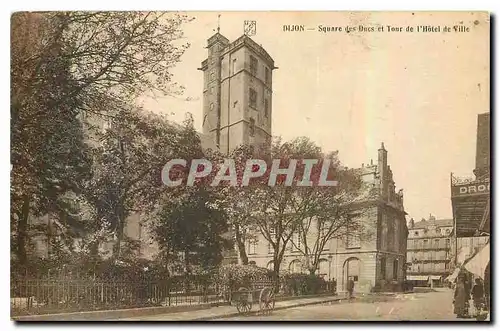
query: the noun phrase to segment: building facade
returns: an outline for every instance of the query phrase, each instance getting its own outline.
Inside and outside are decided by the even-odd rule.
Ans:
[[[275,68],[274,61],[266,51],[249,37],[245,35],[232,42],[218,32],[207,40],[208,58],[203,61],[200,70],[204,72],[203,106],[203,122],[204,148],[216,149],[228,154],[237,147],[241,145],[249,145],[258,148],[263,148],[271,142],[272,94],[272,73]]]
[[[411,282],[414,286],[421,285],[426,286],[430,284],[438,286],[442,284],[443,281],[453,270],[452,260],[453,256],[453,219],[437,219],[431,214],[427,220],[423,219],[419,222],[415,222],[411,219],[408,226],[409,231],[407,249],[407,280]]]
[[[396,192],[392,171],[387,161],[387,152],[382,144],[378,152],[378,164],[363,165],[359,170],[362,177],[367,186],[375,195],[364,203],[361,222],[367,235],[362,238],[355,236],[339,238],[331,238],[321,253],[321,258],[316,273],[323,276],[325,280],[336,279],[338,292],[346,291],[347,280],[352,277],[355,283],[355,292],[368,292],[391,289],[400,289],[405,278],[406,248],[408,231],[406,224],[402,190]],[[273,269],[273,253],[271,245],[262,236],[257,234],[255,239],[247,241],[247,253],[250,261],[254,261],[256,265]],[[296,248],[300,243],[295,235],[289,244],[279,269],[291,272],[308,272],[304,267],[304,255]],[[306,235],[313,238],[316,234],[312,231]]]
[[[454,235],[456,243],[454,255],[454,263],[458,266],[476,253],[489,242],[490,230],[490,121],[490,113],[478,114],[477,121],[476,154],[475,161],[475,168],[473,171],[474,176],[463,178],[451,174],[451,199],[455,228]]]

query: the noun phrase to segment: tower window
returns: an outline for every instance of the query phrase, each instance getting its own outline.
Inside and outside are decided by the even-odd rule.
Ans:
[[[252,118],[250,118],[249,131],[250,136],[254,136],[255,134],[255,120]]]
[[[210,110],[213,110],[214,109],[214,105],[212,102],[210,105]]]
[[[257,93],[254,89],[250,88],[249,91],[249,103],[250,107],[255,108],[256,108],[257,102]]]
[[[270,72],[269,68],[265,67],[265,83],[268,84],[270,83]]]
[[[264,113],[265,117],[268,117],[268,101],[266,98],[264,101]]]
[[[250,56],[250,71],[253,76],[257,76],[257,71],[258,63],[257,59],[253,56]]]

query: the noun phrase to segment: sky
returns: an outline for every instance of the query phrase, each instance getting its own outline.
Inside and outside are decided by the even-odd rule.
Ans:
[[[173,80],[186,87],[183,97],[145,97],[143,101],[145,109],[168,114],[171,120],[182,122],[188,112],[192,114],[197,129],[201,132],[203,74],[197,69],[207,57],[206,40],[215,33],[220,13],[220,33],[232,41],[243,35],[244,20],[256,20],[257,33],[251,38],[264,47],[274,60],[278,68],[273,73],[272,134],[288,140],[298,136],[308,136],[326,151],[338,150],[341,161],[348,167],[359,167],[377,159],[377,151],[383,141],[388,154],[388,161],[393,172],[397,190],[403,188],[405,209],[410,217],[419,220],[432,214],[438,218],[451,218],[450,173],[471,177],[475,161],[477,114],[489,112],[490,85],[489,50],[489,18],[486,13],[456,12],[403,12],[397,13],[375,12],[187,12],[196,19],[184,26],[184,37],[191,45],[173,71]],[[440,27],[440,32],[405,32],[407,25],[415,28],[422,25]],[[345,26],[358,27],[375,27],[375,32],[345,32]],[[305,25],[306,30],[302,32],[283,32],[283,25]],[[457,26],[469,27],[469,32],[443,32],[444,26]],[[319,32],[319,25],[344,28],[342,32]],[[388,32],[388,26],[402,27],[404,32]],[[376,32],[382,26],[384,32]]]

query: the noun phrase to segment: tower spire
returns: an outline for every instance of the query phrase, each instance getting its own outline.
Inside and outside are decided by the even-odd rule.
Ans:
[[[218,16],[217,25],[217,33],[221,32],[220,31],[220,15],[221,17],[220,13]]]

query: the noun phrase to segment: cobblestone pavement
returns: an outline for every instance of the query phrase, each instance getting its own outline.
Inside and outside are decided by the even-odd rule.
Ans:
[[[177,321],[200,320],[212,320],[223,316],[232,315],[238,315],[237,310],[235,306],[222,306],[220,307],[216,307],[194,311],[178,312],[174,313],[158,314],[146,316],[123,318],[117,320],[124,321]],[[283,301],[277,301],[274,308],[283,309],[300,305],[318,304],[322,302],[337,300],[345,296],[321,296],[323,297],[300,298]],[[257,303],[253,305],[252,312],[255,313],[259,310]]]
[[[284,320],[288,321],[292,320],[301,321],[326,320],[347,321],[353,320],[358,321],[367,321],[386,320],[399,321],[403,320],[424,321],[457,321],[457,317],[453,314],[452,299],[453,291],[446,289],[442,289],[436,292],[422,293],[398,294],[391,296],[359,297],[354,299],[350,302],[346,300],[319,305],[298,307],[278,311],[274,311],[270,316],[242,316],[224,319],[219,320],[245,321],[260,320],[277,321]],[[475,321],[475,319],[465,319],[462,321]]]

